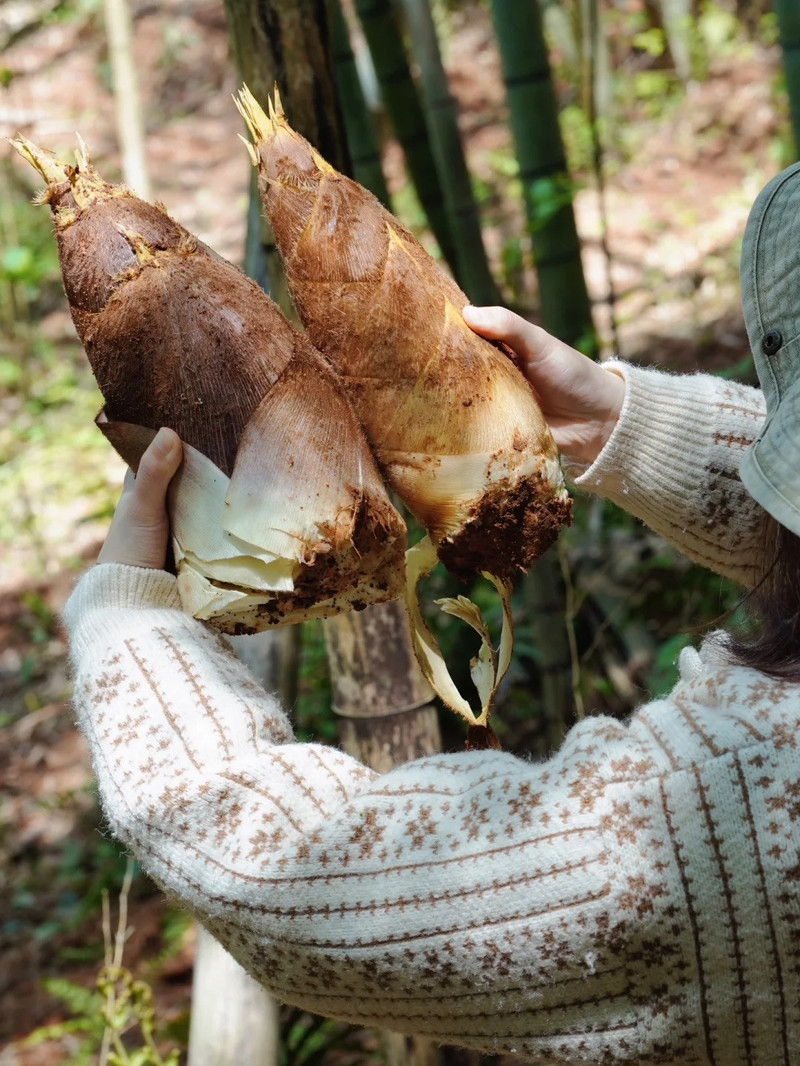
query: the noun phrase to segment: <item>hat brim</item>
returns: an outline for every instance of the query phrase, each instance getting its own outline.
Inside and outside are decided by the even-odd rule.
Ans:
[[[739,470],[741,480],[746,490],[770,515],[796,535],[800,535],[800,377],[787,391],[767,421],[758,438],[744,453]]]

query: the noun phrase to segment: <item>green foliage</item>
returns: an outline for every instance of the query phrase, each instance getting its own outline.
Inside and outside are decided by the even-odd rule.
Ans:
[[[309,1014],[303,1011],[285,1008],[281,1016],[281,1034],[277,1066],[322,1066],[333,1058],[343,1066],[350,1066],[381,1061],[382,1056],[369,1047],[363,1030],[358,1027]]]
[[[158,1034],[151,987],[146,982],[136,979],[130,971],[121,966],[105,965],[98,975],[95,989],[88,989],[68,980],[55,978],[43,981],[44,988],[55,998],[61,1001],[73,1016],[64,1021],[36,1029],[25,1041],[27,1047],[55,1041],[63,1043],[66,1037],[78,1038],[77,1045],[65,1061],[65,1066],[87,1066],[101,1055],[101,1061],[111,1066],[178,1066],[180,1051],[177,1047],[162,1055],[157,1042]],[[139,1046],[129,1047],[132,1032],[136,1032],[141,1042]]]
[[[539,178],[529,184],[527,188],[527,194],[534,208],[534,220],[530,226],[532,232],[538,232],[544,230],[563,208],[571,205],[578,187],[567,174],[555,174]]]
[[[337,742],[337,725],[332,710],[332,696],[323,626],[321,621],[308,621],[303,624],[298,683],[298,696],[293,714],[297,739],[333,743]]]
[[[0,425],[0,554],[14,549],[15,567],[42,575],[55,559],[68,564],[74,538],[65,532],[62,515],[69,512],[76,523],[107,514],[117,490],[113,475],[115,463],[104,440],[92,423],[103,403],[86,360],[72,332],[62,291],[57,254],[48,208],[31,208],[28,187],[22,187],[7,158],[0,166],[0,350],[0,403],[3,415]],[[42,321],[50,315],[57,339],[51,339],[42,328]],[[70,478],[64,478],[64,456],[69,455]],[[76,512],[84,500],[83,514]]]
[[[36,1030],[25,1041],[29,1045],[79,1036],[78,1042],[67,1061],[68,1066],[79,1066],[96,1061],[102,1066],[178,1066],[180,1051],[176,1046],[163,1055],[160,1048],[161,1036],[157,1023],[151,986],[121,964],[127,934],[128,896],[134,873],[134,864],[129,860],[119,895],[119,914],[116,934],[112,937],[107,893],[103,898],[103,920],[104,962],[97,976],[94,989],[89,989],[65,979],[49,979],[44,982],[48,992],[62,1002],[74,1017]]]

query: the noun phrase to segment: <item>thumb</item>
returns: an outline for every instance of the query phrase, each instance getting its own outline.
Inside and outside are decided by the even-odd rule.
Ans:
[[[180,465],[182,457],[182,446],[179,436],[170,429],[162,426],[144,453],[140,461],[133,486],[130,517],[133,521],[143,526],[159,523],[163,519],[167,489],[172,478]]]
[[[142,455],[136,477],[128,471],[122,496],[114,515],[107,538],[98,557],[99,563],[122,563],[132,566],[161,569],[165,566],[169,529],[166,502],[167,489],[182,460],[182,445],[179,437],[171,430],[162,428]]]

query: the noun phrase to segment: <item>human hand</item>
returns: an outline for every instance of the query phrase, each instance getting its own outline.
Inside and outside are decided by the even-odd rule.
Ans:
[[[169,521],[166,506],[166,493],[171,479],[179,468],[182,457],[182,447],[180,439],[174,431],[164,427],[156,435],[142,456],[136,476],[129,470],[126,474],[121,498],[115,511],[107,537],[98,557],[98,563],[120,563],[132,566],[155,569],[164,569],[169,535]]]
[[[506,343],[518,355],[520,367],[532,386],[559,450],[571,459],[590,464],[602,450],[618,420],[626,390],[623,379],[506,308],[466,306],[462,314],[467,324],[483,337]]]

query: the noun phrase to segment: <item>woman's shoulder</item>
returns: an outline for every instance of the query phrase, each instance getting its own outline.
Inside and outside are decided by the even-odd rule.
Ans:
[[[725,633],[717,632],[708,636],[699,649],[685,648],[679,656],[679,680],[669,695],[645,704],[630,721],[631,730],[650,739],[662,754],[668,767],[676,770],[730,755],[760,744],[785,746],[789,737],[793,751],[800,717],[800,683],[771,677],[758,670],[734,662],[727,653]],[[797,755],[800,759],[800,741],[798,737]]]

